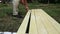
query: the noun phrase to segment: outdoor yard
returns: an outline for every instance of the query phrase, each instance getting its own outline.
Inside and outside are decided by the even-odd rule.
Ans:
[[[2,4],[0,4],[0,31],[7,31],[16,32],[18,29],[24,18],[18,18],[10,16],[9,14],[12,13],[13,9],[12,8],[12,4],[8,5],[9,6]],[[60,4],[45,4],[35,3],[37,4],[33,3],[29,3],[29,8],[32,9],[43,9],[45,11],[52,17],[57,21],[60,23]],[[24,17],[26,14],[27,13],[23,5],[20,4],[18,8],[19,8],[18,12],[19,11],[21,15],[22,16]]]

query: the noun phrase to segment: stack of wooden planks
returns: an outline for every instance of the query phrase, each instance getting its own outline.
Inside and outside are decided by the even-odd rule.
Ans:
[[[30,21],[29,33],[27,34],[60,34],[60,24],[50,16],[44,11],[41,9],[31,9],[33,10],[29,10],[21,25],[19,29],[18,30],[17,34],[26,34],[26,29],[28,25],[28,22],[30,16]],[[31,18],[30,15],[30,13],[31,14]]]

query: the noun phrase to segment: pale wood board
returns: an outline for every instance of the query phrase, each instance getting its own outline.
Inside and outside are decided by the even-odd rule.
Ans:
[[[26,28],[27,30],[28,21],[30,16],[30,12],[32,11],[29,10],[24,19],[22,23],[17,32],[17,34],[26,34]]]
[[[20,27],[17,32],[17,34],[26,34],[26,30],[28,25],[28,22],[30,14],[31,12],[31,16],[30,20],[31,18],[30,23],[29,34],[60,34],[60,25],[57,21],[47,14],[44,10],[40,9],[31,9],[33,10],[29,10],[22,23]]]
[[[52,24],[59,32],[60,34],[60,24],[54,19],[50,16],[44,11],[41,9],[40,9],[43,13],[41,14],[45,13],[43,14],[46,15],[46,19],[50,21],[49,22],[53,23]],[[47,17],[48,17],[48,18],[47,19]]]
[[[31,18],[30,25],[29,34],[38,34],[37,29],[37,27],[35,19],[34,10],[31,10]]]
[[[46,29],[41,20],[39,14],[41,13],[38,13],[39,11],[35,9],[34,11],[35,11],[36,22],[38,30],[38,34],[48,34]],[[38,11],[38,12],[37,13],[37,11]]]
[[[59,30],[58,29],[56,29],[56,27],[54,27],[56,25],[54,21],[56,21],[54,20],[54,21],[46,19],[49,18],[47,15],[44,14],[44,11],[42,12],[42,10],[40,9],[38,10],[38,9],[36,9],[36,13],[39,14],[39,17],[40,17],[40,21],[43,21],[41,23],[43,23],[44,26],[45,26],[46,29],[47,30],[48,34],[60,34],[60,32],[59,31],[60,31],[60,29]],[[53,21],[55,25],[52,24]],[[51,23],[50,21],[52,21]],[[57,26],[58,28],[60,28]],[[46,16],[47,16],[47,17]],[[50,19],[51,19],[51,18]],[[59,24],[58,25],[59,25]],[[40,34],[40,33],[39,34]]]

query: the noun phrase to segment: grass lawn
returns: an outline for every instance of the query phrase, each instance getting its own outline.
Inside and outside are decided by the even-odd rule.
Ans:
[[[12,11],[12,5],[7,5],[9,6],[2,4],[0,4],[0,31],[13,31],[11,32],[16,31],[17,31],[20,25],[23,20],[23,18],[18,18],[7,15],[10,13],[12,13],[13,9]],[[42,9],[45,11],[52,17],[57,21],[60,23],[60,4],[48,4],[50,5],[46,4],[41,4],[37,3],[39,4],[35,3],[37,4],[33,3],[29,3],[29,8],[32,9],[39,9],[37,8]],[[23,5],[20,4],[19,9],[20,10],[18,10],[23,17],[26,15],[26,12]]]

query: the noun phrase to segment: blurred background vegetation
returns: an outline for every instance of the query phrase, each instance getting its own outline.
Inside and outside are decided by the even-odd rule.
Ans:
[[[12,4],[12,0],[0,0],[0,31],[5,31],[16,32],[21,24],[21,22],[22,22],[24,18],[18,18],[10,16],[9,14],[13,12]],[[60,23],[60,0],[27,0],[28,2],[29,9],[42,9],[46,12],[57,21]],[[20,9],[18,10],[23,17],[25,17],[26,13],[25,7],[21,4],[20,3],[18,8]]]
[[[60,0],[27,0],[29,4],[30,3],[35,3],[33,2],[38,3],[45,3],[43,4],[47,3],[46,4],[52,3],[57,4],[55,3],[60,3]],[[1,1],[2,1],[3,4],[12,2],[13,0],[0,0]]]

